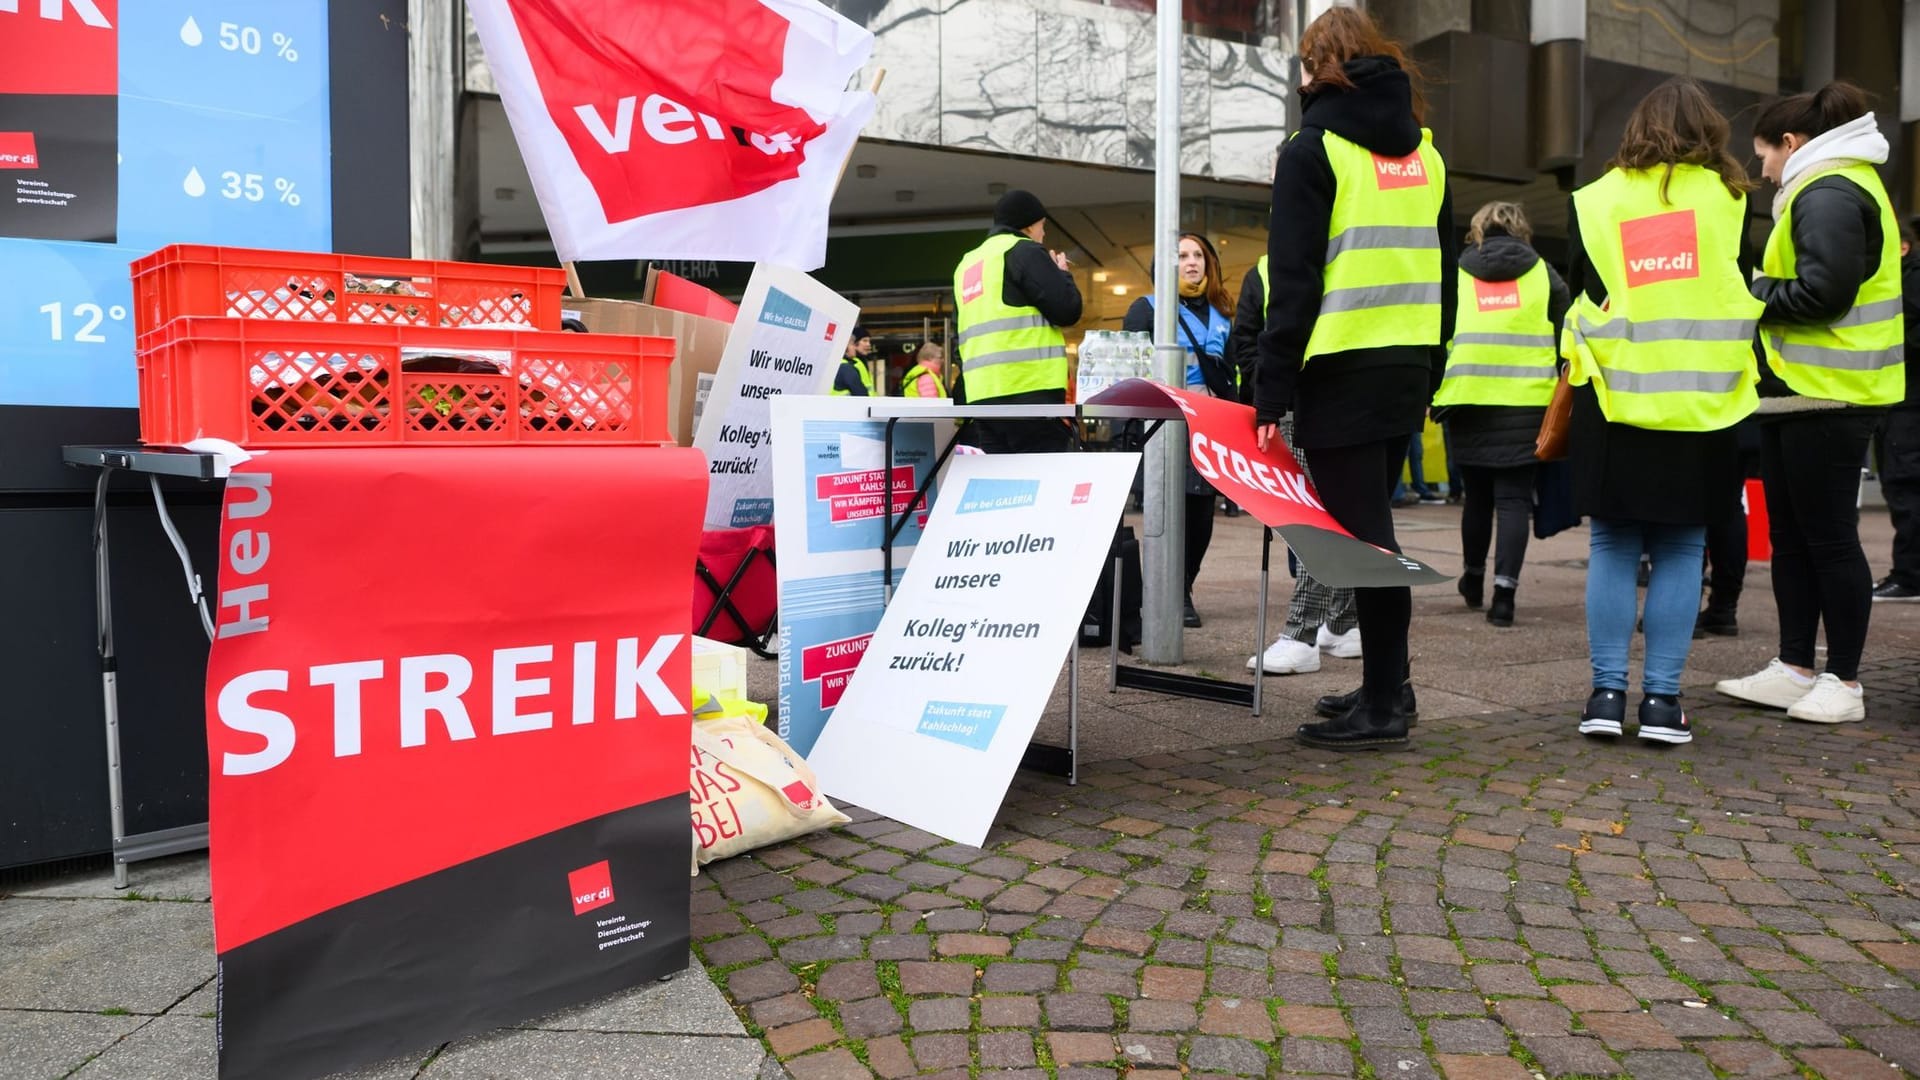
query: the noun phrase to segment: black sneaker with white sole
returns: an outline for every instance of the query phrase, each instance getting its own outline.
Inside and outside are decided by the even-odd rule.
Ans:
[[[1663,695],[1647,694],[1640,705],[1638,737],[1644,741],[1673,745],[1683,745],[1691,742],[1692,736],[1690,723],[1676,695]]]
[[[1873,602],[1890,603],[1920,602],[1920,590],[1908,586],[1888,577],[1876,585],[1872,591]]]
[[[1618,736],[1622,734],[1626,705],[1625,692],[1618,690],[1595,688],[1582,712],[1579,730],[1581,734],[1591,736]]]

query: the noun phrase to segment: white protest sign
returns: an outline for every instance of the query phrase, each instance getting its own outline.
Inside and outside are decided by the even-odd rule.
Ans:
[[[702,409],[692,446],[708,455],[710,478],[706,523],[708,528],[737,528],[773,523],[771,398],[828,393],[859,308],[802,273],[780,267],[757,264],[729,334],[709,395]]]
[[[772,461],[780,622],[778,734],[803,757],[809,754],[818,735],[837,706],[885,607],[883,539],[886,517],[885,421],[867,418],[871,398],[798,396],[775,399],[771,407],[774,438],[782,450]],[[951,419],[900,419],[894,426],[892,509],[897,520],[954,435]],[[896,582],[918,548],[929,504],[924,501],[895,537],[893,564]],[[927,409],[946,404],[928,400]]]
[[[1137,453],[964,456],[951,463],[916,556],[873,635],[848,687],[808,758],[826,793],[962,844],[982,844],[1057,681],[1103,565],[1139,462]]]

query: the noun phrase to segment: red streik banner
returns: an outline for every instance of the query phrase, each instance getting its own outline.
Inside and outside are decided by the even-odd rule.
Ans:
[[[0,62],[0,94],[41,95],[115,95],[118,91],[118,0],[0,0],[0,41],[5,62]]]
[[[687,963],[689,838],[685,763],[691,751],[689,606],[707,482],[703,456],[681,449],[494,448],[273,451],[235,468],[224,503],[216,628],[207,681],[214,931],[219,963],[220,1077],[300,1080],[534,1017],[683,968]]]
[[[1133,378],[1092,397],[1087,404],[1145,407],[1177,406],[1186,417],[1191,459],[1196,469],[1222,494],[1277,531],[1316,580],[1335,587],[1388,587],[1421,585],[1450,579],[1417,560],[1353,538],[1324,508],[1315,489],[1287,447],[1277,439],[1264,451],[1258,450],[1252,407]]]

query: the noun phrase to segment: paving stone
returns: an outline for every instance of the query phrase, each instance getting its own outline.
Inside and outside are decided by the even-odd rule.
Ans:
[[[1009,1069],[1035,1066],[1037,1059],[1031,1034],[1024,1032],[982,1034],[978,1038],[978,1052],[982,1069]]]
[[[971,1027],[971,1002],[966,998],[924,998],[912,1001],[909,1007],[908,1023],[912,1029],[918,1032],[965,1031]]]
[[[1577,1075],[1592,1076],[1613,1076],[1620,1068],[1598,1040],[1587,1037],[1561,1036],[1523,1037],[1523,1042],[1538,1060],[1547,1076]]]
[[[782,964],[771,961],[729,973],[726,978],[729,996],[740,1002],[749,1003],[791,992],[799,988],[798,979]]]
[[[783,1058],[792,1056],[837,1041],[839,1036],[832,1023],[822,1018],[818,1018],[769,1030],[766,1034],[767,1043],[772,1052]]]
[[[1050,1052],[1056,1064],[1065,1065],[1110,1061],[1117,1057],[1114,1036],[1106,1033],[1062,1032],[1049,1032],[1046,1037]]]
[[[873,1074],[846,1049],[831,1049],[783,1062],[784,1066],[794,1080],[868,1080]]]
[[[1398,1008],[1376,1007],[1363,1007],[1350,1010],[1355,1035],[1365,1047],[1420,1047],[1422,1043],[1420,1031],[1411,1018]]]
[[[814,1018],[818,1013],[810,999],[799,993],[791,993],[756,1002],[747,1008],[755,1023],[765,1029],[791,1024]]]
[[[853,1038],[870,1039],[876,1036],[894,1034],[902,1029],[902,1021],[892,1002],[883,996],[865,1000],[842,1004],[839,1010],[842,1025],[847,1034]]]
[[[1696,1054],[1679,1051],[1668,1052],[1641,1051],[1626,1054],[1622,1059],[1622,1071],[1634,1080],[1716,1080],[1716,1075],[1708,1062]]]
[[[1351,1053],[1347,1046],[1336,1042],[1296,1037],[1284,1039],[1281,1049],[1283,1075],[1291,1076],[1308,1075],[1347,1076],[1352,1074],[1354,1065]]]
[[[1758,1009],[1741,1011],[1740,1017],[1769,1042],[1778,1046],[1837,1046],[1845,1044],[1843,1038],[1829,1025],[1810,1012]]]
[[[1888,1074],[1890,1064],[1869,1051],[1844,1049],[1815,1049],[1799,1052],[1798,1059],[1824,1080],[1883,1080]]]
[[[971,1060],[971,1051],[968,1037],[963,1034],[953,1035],[919,1035],[911,1040],[912,1053],[923,1070],[958,1068],[964,1070]]]
[[[1431,1020],[1427,1026],[1427,1034],[1436,1053],[1473,1054],[1505,1053],[1508,1048],[1508,1037],[1503,1026],[1492,1019],[1466,1019],[1448,1020]]]
[[[939,994],[964,996],[972,993],[976,972],[971,964],[965,962],[947,961],[943,962],[901,962],[898,966],[902,991],[909,995]]]
[[[1447,1080],[1532,1080],[1533,1074],[1522,1062],[1509,1056],[1445,1054],[1436,1054],[1436,1062]]]
[[[991,995],[980,998],[980,1010],[981,1024],[988,1028],[1018,1028],[1031,1031],[1039,1029],[1041,1022],[1041,1012],[1039,999],[1029,996],[1000,996]]]
[[[1261,1042],[1270,1041],[1274,1035],[1274,1027],[1264,1000],[1260,998],[1211,997],[1203,1003],[1197,1030],[1209,1035],[1237,1036]]]
[[[1053,988],[1058,983],[1058,969],[1054,964],[1001,962],[990,964],[986,969],[982,985],[988,992],[1036,992]]]
[[[1263,1077],[1267,1075],[1269,1061],[1264,1051],[1253,1043],[1242,1039],[1202,1035],[1192,1039],[1187,1063],[1195,1073],[1211,1072],[1231,1076]]]
[[[1043,1002],[1048,1029],[1061,1031],[1110,1030],[1114,1023],[1113,1007],[1105,997],[1086,993],[1053,993],[1045,995]]]

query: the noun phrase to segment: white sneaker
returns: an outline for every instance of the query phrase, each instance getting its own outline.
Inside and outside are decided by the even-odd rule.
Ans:
[[[1773,708],[1788,709],[1809,693],[1815,685],[1815,680],[1806,676],[1802,676],[1785,666],[1778,658],[1773,658],[1761,672],[1745,677],[1721,680],[1715,684],[1720,693],[1749,702]]]
[[[1321,662],[1320,649],[1312,645],[1282,635],[1258,657],[1250,658],[1247,665],[1248,671],[1263,670],[1265,674],[1280,675],[1315,672],[1319,670]]]
[[[1865,715],[1863,688],[1849,687],[1832,673],[1823,673],[1814,680],[1812,690],[1787,709],[1788,718],[1814,723],[1829,724],[1864,721]]]
[[[1317,631],[1316,646],[1336,658],[1347,659],[1358,659],[1362,657],[1362,645],[1360,632],[1357,626],[1342,634],[1334,635],[1326,625],[1322,625]]]

